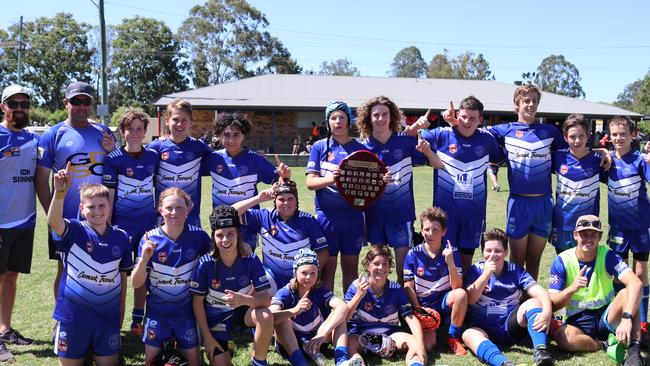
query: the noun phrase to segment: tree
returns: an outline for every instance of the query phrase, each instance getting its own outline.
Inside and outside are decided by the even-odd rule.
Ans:
[[[117,84],[117,95],[113,95],[118,106],[124,105],[139,106],[148,109],[149,114],[153,112],[150,106],[152,102],[164,95],[186,89],[189,82],[183,74],[188,67],[187,63],[181,61],[182,56],[179,42],[175,39],[169,27],[159,20],[137,16],[125,20],[115,28],[117,35],[113,43],[113,50],[112,65],[114,69],[113,81]]]
[[[466,52],[460,54],[454,58],[450,58],[446,49],[443,53],[435,55],[429,65],[427,71],[427,75],[431,78],[454,79],[485,80],[494,80],[495,78],[491,73],[488,61],[480,53],[477,57],[473,52]]]
[[[256,74],[260,75],[261,74],[300,74],[303,68],[299,66],[296,60],[291,58],[291,54],[277,38],[271,36],[270,43],[266,48],[266,53],[270,56],[265,67],[257,69]]]
[[[346,58],[339,59],[329,62],[325,61],[321,63],[320,68],[319,75],[330,75],[353,76],[360,76],[360,72],[356,67],[352,66],[352,63]]]
[[[252,68],[261,64],[266,65],[257,71],[263,73],[273,68],[277,71],[290,69],[295,70],[297,65],[292,66],[287,62],[283,63],[286,68],[279,67],[282,63],[272,59],[273,55],[289,54],[278,39],[274,39],[265,29],[269,24],[265,16],[258,10],[250,5],[244,0],[208,0],[205,4],[194,6],[190,11],[190,15],[183,23],[179,30],[179,36],[183,46],[189,53],[193,68],[193,78],[201,84],[206,82],[216,84],[233,79],[252,76],[256,73]]]
[[[93,50],[89,49],[87,36],[90,26],[84,23],[77,23],[70,13],[60,13],[51,18],[42,17],[32,21],[25,22],[23,28],[23,41],[25,45],[23,51],[23,79],[22,83],[33,90],[35,99],[47,109],[54,110],[61,107],[64,98],[63,89],[70,81],[89,81],[91,68],[90,61]],[[9,31],[0,37],[7,37],[1,40],[3,44],[10,44],[14,46],[4,48],[2,67],[6,73],[4,83],[17,82],[17,60],[19,25],[9,26]]]
[[[624,91],[617,95],[617,99],[613,104],[617,106],[629,110],[633,110],[637,109],[637,102],[636,98],[643,83],[643,79],[639,79],[627,85],[624,89]]]
[[[581,78],[578,70],[576,66],[565,59],[564,55],[551,55],[543,59],[535,73],[534,84],[539,86],[542,90],[553,93],[578,98],[578,97],[585,98],[585,93],[580,84]]]
[[[418,48],[414,46],[410,46],[399,51],[395,56],[391,65],[391,74],[395,77],[402,77],[421,78],[426,76],[427,70],[427,66]]]

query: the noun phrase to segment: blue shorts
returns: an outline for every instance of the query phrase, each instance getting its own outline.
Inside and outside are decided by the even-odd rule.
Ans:
[[[483,232],[485,228],[485,220],[469,220],[461,218],[453,218],[449,217],[447,221],[447,232],[442,241],[443,245],[446,245],[448,239],[455,247],[466,249],[475,249],[480,246],[481,238]]]
[[[397,224],[392,224],[378,225],[368,224],[366,227],[368,241],[373,244],[387,244],[393,248],[401,248],[405,247],[408,248],[412,246],[413,237],[412,232],[412,221],[407,221]]]
[[[553,228],[551,234],[549,238],[549,242],[555,247],[557,252],[559,253],[563,251],[577,246],[577,242],[574,237],[573,230],[564,230]]]
[[[499,346],[509,346],[520,342],[528,337],[528,331],[526,327],[521,327],[517,321],[517,312],[520,306],[518,306],[510,311],[504,321],[500,324],[494,321],[485,321],[471,320],[467,321],[466,329],[473,327],[478,328],[484,331],[488,334],[489,339]]]
[[[508,200],[506,232],[508,236],[515,239],[519,239],[531,233],[546,238],[550,237],[552,223],[553,201],[552,197],[549,193],[548,195],[531,197],[518,195],[511,195]]]
[[[363,215],[356,215],[343,218],[329,218],[319,212],[316,217],[324,233],[328,246],[329,256],[337,256],[339,252],[343,255],[359,255],[361,249],[364,244],[364,219]]]
[[[54,351],[56,355],[63,358],[78,359],[82,359],[86,357],[90,350],[95,356],[112,356],[120,353],[120,331],[119,327],[109,328],[95,328],[63,322],[58,322],[54,342]]]
[[[622,229],[611,225],[608,235],[607,243],[614,251],[626,258],[629,250],[633,253],[647,253],[650,249],[650,229]]]
[[[227,343],[231,338],[234,328],[239,327],[248,328],[245,324],[245,315],[249,308],[248,306],[242,306],[237,308],[225,319],[221,320],[215,324],[211,322],[210,331],[214,339]]]
[[[609,333],[615,333],[615,327],[613,327],[607,322],[607,318],[611,304],[598,309],[591,309],[582,311],[567,318],[565,323],[579,328],[582,332],[594,339],[599,340],[607,340]]]
[[[143,341],[146,345],[158,348],[162,348],[164,341],[169,339],[174,335],[180,349],[191,349],[199,346],[199,338],[196,323],[194,319],[166,319],[166,317],[152,317],[147,315],[144,322]]]

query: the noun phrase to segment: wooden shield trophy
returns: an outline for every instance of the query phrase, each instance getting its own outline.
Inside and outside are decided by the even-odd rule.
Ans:
[[[342,197],[355,209],[359,210],[363,210],[371,205],[383,194],[386,184],[383,180],[383,176],[388,171],[382,161],[372,152],[365,150],[360,150],[353,153],[343,160],[339,165],[339,173],[336,183],[337,188]]]

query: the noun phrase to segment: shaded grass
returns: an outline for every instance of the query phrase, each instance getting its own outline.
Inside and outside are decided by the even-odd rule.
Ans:
[[[52,284],[56,268],[56,263],[47,259],[47,238],[45,228],[45,214],[39,212],[31,274],[19,276],[18,294],[13,319],[13,326],[27,336],[35,339],[37,343],[28,347],[9,346],[17,359],[16,365],[57,365],[57,360],[52,351],[51,338],[54,322],[51,317],[54,305],[52,297]],[[488,192],[487,227],[504,228],[508,193],[508,188],[505,169],[499,169],[499,182],[502,188],[501,192]],[[127,313],[123,328],[122,347],[126,365],[144,365],[144,348],[140,340],[128,334],[133,291],[129,290],[127,301]],[[432,204],[432,169],[425,167],[415,168],[414,179],[416,209],[418,213]],[[556,365],[614,365],[603,352],[579,355],[562,352],[552,343],[549,349],[556,360]],[[482,365],[471,353],[462,357],[449,355],[444,343],[429,355],[431,364],[445,365]],[[237,347],[233,361],[233,365],[249,365],[252,349],[250,332],[238,332],[235,337]],[[293,167],[293,177],[299,184],[300,207],[302,211],[313,212],[313,192],[308,191],[304,185],[304,168]],[[527,346],[515,346],[506,350],[506,355],[514,362],[532,364],[532,350]],[[207,219],[211,209],[210,180],[204,177],[201,215],[204,229],[209,227]],[[548,271],[555,254],[552,246],[547,246],[542,259],[539,283],[545,288],[548,284]],[[386,361],[372,356],[366,360],[367,365],[403,365],[404,361],[397,356]],[[606,186],[601,192],[601,218],[607,223]],[[290,365],[272,350],[268,357],[270,365]],[[334,292],[342,298],[343,290],[337,287]],[[336,285],[340,284],[340,273],[337,273]],[[367,252],[367,247],[362,250],[362,256]],[[415,225],[419,230],[419,221]]]

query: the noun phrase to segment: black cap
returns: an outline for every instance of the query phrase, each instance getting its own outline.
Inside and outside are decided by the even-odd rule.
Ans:
[[[65,99],[69,100],[78,95],[83,95],[87,96],[92,99],[94,91],[92,87],[88,84],[84,82],[73,82],[68,85],[65,90]]]

